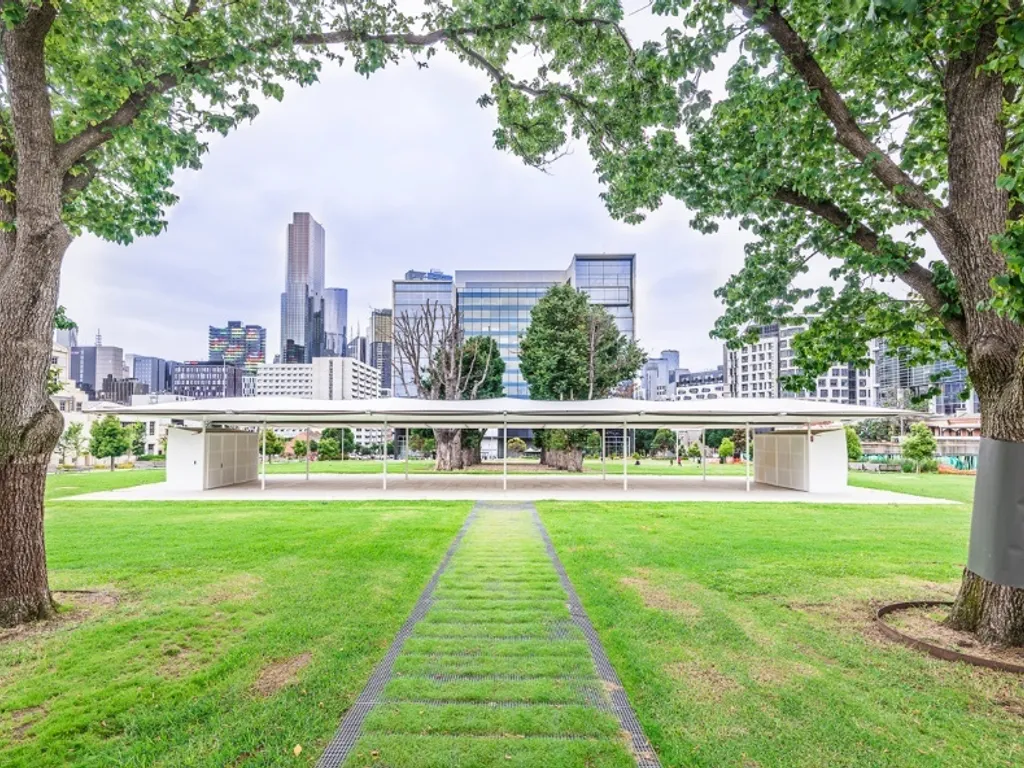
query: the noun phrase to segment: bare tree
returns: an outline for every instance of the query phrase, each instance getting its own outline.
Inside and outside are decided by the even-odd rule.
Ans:
[[[476,400],[492,380],[501,362],[496,343],[484,344],[467,343],[458,313],[449,306],[429,300],[415,311],[404,310],[394,318],[393,343],[395,372],[407,392],[415,392],[419,398],[430,400]],[[435,428],[436,452],[436,469],[446,471],[463,468],[469,460],[462,448],[461,429]]]

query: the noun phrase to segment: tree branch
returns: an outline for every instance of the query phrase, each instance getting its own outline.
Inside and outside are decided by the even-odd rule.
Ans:
[[[803,209],[832,224],[850,240],[864,250],[874,254],[881,254],[879,235],[864,224],[854,221],[852,217],[833,202],[812,199],[790,188],[779,188],[774,195],[774,200]],[[943,323],[952,336],[965,348],[967,337],[967,326],[962,318],[948,317],[942,310],[949,302],[934,284],[934,273],[917,262],[908,259],[899,264],[901,268],[893,270],[895,275],[921,296],[928,307]]]
[[[780,47],[785,57],[810,89],[818,94],[818,105],[834,127],[838,143],[867,165],[874,176],[904,205],[923,212],[922,224],[935,238],[942,249],[950,240],[951,228],[946,218],[946,211],[931,196],[868,137],[856,120],[843,97],[821,67],[807,44],[785,18],[773,0],[732,0],[734,6],[771,36]]]
[[[252,43],[249,48],[257,48],[262,46],[281,47],[295,45],[310,47],[354,43],[379,42],[386,45],[414,48],[429,47],[458,38],[475,36],[512,29],[523,24],[536,24],[550,22],[562,22],[579,26],[613,27],[628,45],[627,37],[615,22],[595,17],[562,17],[538,14],[519,21],[502,24],[456,28],[440,28],[422,34],[405,33],[368,34],[348,29],[316,32],[289,38],[263,40]],[[107,118],[83,130],[58,146],[58,165],[64,173],[87,153],[94,150],[110,139],[116,130],[130,125],[154,98],[171,90],[179,84],[182,75],[197,74],[215,69],[218,63],[230,58],[230,54],[220,57],[213,57],[189,62],[180,67],[180,72],[166,72],[156,76],[148,83],[128,96],[122,104]]]

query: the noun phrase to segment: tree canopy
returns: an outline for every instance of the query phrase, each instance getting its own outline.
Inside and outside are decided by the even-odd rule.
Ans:
[[[568,285],[555,285],[532,308],[530,323],[520,342],[520,369],[529,386],[531,399],[583,400],[607,397],[620,383],[634,378],[646,357],[634,340],[625,337],[618,329],[612,317],[604,307],[590,304],[587,295]]]
[[[788,386],[804,390],[835,361],[869,364],[869,340],[883,337],[911,363],[949,357],[963,363],[981,335],[1006,335],[1001,356],[1018,357],[1024,333],[1024,132],[1024,88],[1024,16],[1017,0],[855,0],[849,3],[749,0],[656,0],[653,12],[666,15],[665,47],[683,101],[683,140],[671,124],[654,133],[648,145],[600,158],[611,212],[634,222],[668,195],[686,203],[697,229],[713,233],[722,219],[734,219],[750,235],[745,266],[717,292],[727,307],[713,333],[730,344],[754,338],[760,325],[811,318],[810,329],[796,337],[794,365],[802,372]],[[732,58],[723,95],[701,82],[702,74]]]
[[[114,469],[114,461],[117,457],[127,454],[131,447],[131,438],[128,430],[123,427],[117,417],[112,414],[109,414],[91,424],[89,452],[96,458],[110,458],[110,467]]]
[[[933,458],[937,447],[937,440],[924,422],[917,422],[911,426],[909,434],[901,441],[901,451],[904,457],[920,465],[923,461]]]

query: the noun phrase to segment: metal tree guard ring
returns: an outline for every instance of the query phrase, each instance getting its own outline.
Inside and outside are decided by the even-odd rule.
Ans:
[[[887,624],[882,618],[888,614],[911,608],[924,608],[953,605],[952,601],[925,600],[901,602],[886,605],[878,609],[875,616],[875,623],[886,637],[913,649],[923,651],[929,655],[947,661],[959,662],[1005,672],[1024,674],[1024,665],[984,658],[951,650],[908,635]]]

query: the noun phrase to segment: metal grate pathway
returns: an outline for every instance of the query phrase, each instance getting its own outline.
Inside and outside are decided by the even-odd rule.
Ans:
[[[320,768],[350,768],[376,762],[401,768],[441,765],[539,765],[660,768],[660,763],[643,732],[617,677],[532,503],[477,503],[449,548],[440,565],[320,759]]]

